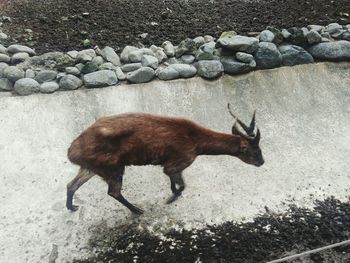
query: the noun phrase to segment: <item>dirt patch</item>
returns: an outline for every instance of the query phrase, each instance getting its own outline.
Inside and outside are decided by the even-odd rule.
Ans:
[[[284,0],[262,0],[258,1],[224,0],[217,1],[213,0],[170,0],[129,1],[125,0],[54,0],[0,0],[0,15],[6,15],[12,17],[12,23],[3,24],[4,31],[21,43],[28,41],[33,45],[39,53],[55,50],[64,51],[83,48],[82,43],[83,39],[90,39],[92,45],[98,45],[102,47],[107,45],[117,49],[129,45],[160,45],[164,40],[169,40],[176,44],[187,37],[194,37],[207,34],[218,37],[222,31],[234,30],[242,34],[253,31],[260,31],[270,25],[285,28],[296,26],[302,27],[311,24],[327,24],[331,22],[350,23],[349,17],[343,14],[350,12],[350,0],[310,0],[306,1]],[[33,34],[24,32],[26,28],[33,30]]]
[[[271,213],[266,207],[266,213],[255,218],[253,222],[245,223],[226,222],[220,225],[211,225],[199,230],[173,229],[161,235],[156,231],[145,230],[147,226],[142,226],[137,223],[96,231],[90,241],[90,245],[96,256],[90,258],[75,260],[74,263],[91,263],[102,262],[119,263],[134,262],[153,263],[157,262],[170,263],[186,262],[191,263],[198,262],[207,263],[264,262],[349,239],[350,235],[350,202],[342,202],[333,198],[322,201],[317,201],[314,210],[291,206],[288,211],[282,214]],[[344,246],[312,255],[306,258],[296,260],[292,262],[306,262],[311,263],[350,262],[350,246]]]

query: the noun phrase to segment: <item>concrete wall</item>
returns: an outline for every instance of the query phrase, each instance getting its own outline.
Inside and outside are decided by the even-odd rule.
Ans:
[[[350,182],[350,63],[321,63],[253,72],[243,76],[225,76],[215,81],[208,81],[198,78],[166,82],[156,81],[140,85],[122,85],[110,88],[61,92],[50,95],[36,95],[25,97],[1,96],[0,101],[0,196],[1,200],[0,219],[0,262],[47,262],[52,244],[58,244],[60,262],[65,262],[77,255],[84,255],[89,234],[93,228],[109,224],[123,224],[132,220],[160,228],[180,223],[190,227],[230,220],[249,220],[266,207],[282,211],[285,207],[284,202],[310,206],[315,199],[333,195],[341,199],[349,196],[348,190]],[[232,117],[227,113],[226,102],[230,102],[242,119],[249,121],[253,110],[257,109],[257,121],[262,133],[261,145],[267,163],[259,168],[249,166],[232,157],[226,156],[200,157],[184,174],[187,186],[182,198],[172,205],[165,205],[165,199],[171,195],[168,179],[159,167],[131,167],[126,170],[124,189],[125,196],[147,212],[136,220],[128,210],[107,195],[107,185],[96,176],[77,192],[75,202],[81,206],[77,213],[68,212],[65,207],[66,183],[72,179],[77,171],[77,167],[70,164],[66,157],[66,152],[70,142],[99,116],[135,111],[187,117],[213,129],[229,132],[233,123]]]

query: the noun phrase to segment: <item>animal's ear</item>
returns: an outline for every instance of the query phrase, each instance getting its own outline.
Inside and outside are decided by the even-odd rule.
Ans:
[[[260,131],[261,130],[257,129],[257,133],[252,142],[253,142],[254,145],[258,145],[260,141],[261,133],[260,135]]]

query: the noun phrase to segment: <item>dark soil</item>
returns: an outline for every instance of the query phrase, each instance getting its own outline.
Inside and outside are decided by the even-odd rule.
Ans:
[[[282,214],[273,214],[266,208],[266,213],[255,218],[253,222],[243,223],[226,222],[220,225],[211,225],[199,230],[171,230],[164,234],[166,239],[157,236],[139,228],[137,223],[132,223],[121,227],[98,229],[90,241],[90,246],[96,253],[93,258],[75,260],[74,263],[95,263],[99,262],[122,263],[136,262],[149,263],[192,263],[196,262],[209,263],[243,263],[248,262],[257,263],[280,258],[346,240],[350,238],[350,202],[341,202],[333,198],[318,202],[313,210],[291,206],[288,211]],[[350,246],[344,246],[311,255],[305,258],[292,261],[313,263],[350,262]]]
[[[82,40],[90,39],[93,45],[98,45],[102,47],[107,45],[117,49],[129,45],[159,45],[167,39],[176,44],[187,37],[194,37],[207,34],[217,37],[224,31],[233,30],[241,34],[253,31],[260,31],[269,26],[275,26],[279,28],[300,27],[310,24],[318,24],[325,25],[331,22],[337,22],[343,24],[349,23],[350,0],[258,0],[252,1],[232,0],[135,0],[25,0],[0,0],[0,14],[12,17],[12,23],[4,23],[3,30],[22,44],[27,41],[35,47],[38,53],[50,51],[66,51],[74,49],[83,49]],[[34,34],[25,33],[24,29],[32,29]],[[148,33],[144,39],[140,36],[144,33]]]

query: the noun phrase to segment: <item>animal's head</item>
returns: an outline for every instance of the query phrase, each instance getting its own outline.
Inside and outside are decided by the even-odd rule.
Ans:
[[[235,122],[232,128],[232,134],[241,136],[240,150],[236,156],[245,163],[254,165],[259,167],[264,164],[264,159],[259,145],[260,139],[260,131],[258,128],[256,134],[254,133],[255,125],[255,110],[252,119],[249,126],[245,125],[240,119],[233,114],[230,108],[230,105],[228,104],[229,113],[235,118]],[[242,127],[245,132],[244,134],[238,126],[238,123]]]

